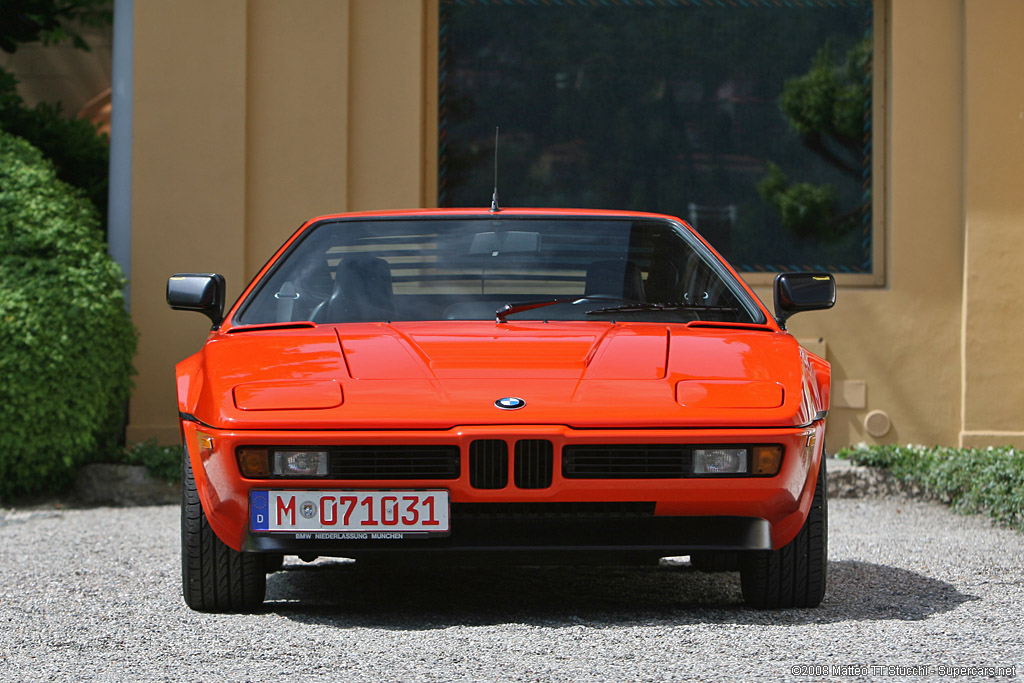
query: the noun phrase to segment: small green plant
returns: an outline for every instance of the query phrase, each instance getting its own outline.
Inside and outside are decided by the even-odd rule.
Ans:
[[[81,464],[115,448],[124,404],[129,394],[136,335],[125,307],[123,273],[106,251],[94,206],[76,189],[56,178],[53,166],[30,143],[0,130],[0,426],[0,498],[58,490],[72,479]]]
[[[1024,451],[1010,447],[978,449],[959,449],[944,447],[881,445],[873,446],[860,445],[838,451],[837,457],[849,459],[859,464],[885,468],[901,480],[919,485],[927,494],[952,505],[953,509],[964,514],[979,513],[986,514],[1000,523],[1024,531]]]
[[[145,466],[150,476],[171,482],[175,482],[181,479],[182,455],[181,445],[161,446],[154,437],[153,439],[137,443],[124,450],[123,461],[127,464]]]

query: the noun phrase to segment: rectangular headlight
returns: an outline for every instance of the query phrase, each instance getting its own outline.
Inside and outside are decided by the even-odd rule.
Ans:
[[[700,475],[745,474],[748,470],[748,450],[744,448],[708,448],[706,449],[694,449],[693,454],[693,474]]]
[[[274,456],[273,475],[287,477],[306,477],[325,476],[328,472],[328,451],[320,451],[289,450],[291,451],[275,451]]]

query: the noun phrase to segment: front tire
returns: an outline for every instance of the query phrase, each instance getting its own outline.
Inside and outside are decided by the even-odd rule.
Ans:
[[[266,576],[263,557],[257,554],[235,551],[220,540],[211,528],[200,502],[187,449],[183,448],[182,479],[181,534],[182,587],[185,603],[194,610],[208,612],[228,612],[251,611],[262,605],[266,591]]]
[[[741,559],[741,585],[743,596],[748,605],[759,609],[817,607],[824,597],[827,576],[827,482],[825,456],[823,452],[811,508],[803,526],[793,541],[778,550],[746,552]]]

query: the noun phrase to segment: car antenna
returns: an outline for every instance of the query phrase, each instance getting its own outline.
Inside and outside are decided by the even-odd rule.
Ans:
[[[498,139],[499,127],[496,125],[495,134],[494,157],[494,187],[490,210],[491,213],[497,213],[501,210],[498,203]]]

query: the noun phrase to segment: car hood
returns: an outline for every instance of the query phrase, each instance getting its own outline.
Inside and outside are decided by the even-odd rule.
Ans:
[[[472,321],[435,323],[375,323],[215,333],[198,355],[178,366],[179,410],[213,427],[231,429],[447,429],[461,425],[556,424],[579,428],[641,428],[791,426],[810,423],[819,405],[805,355],[791,335],[773,330],[715,326],[593,322],[505,323]],[[523,406],[509,411],[495,404],[506,398],[521,399]]]

